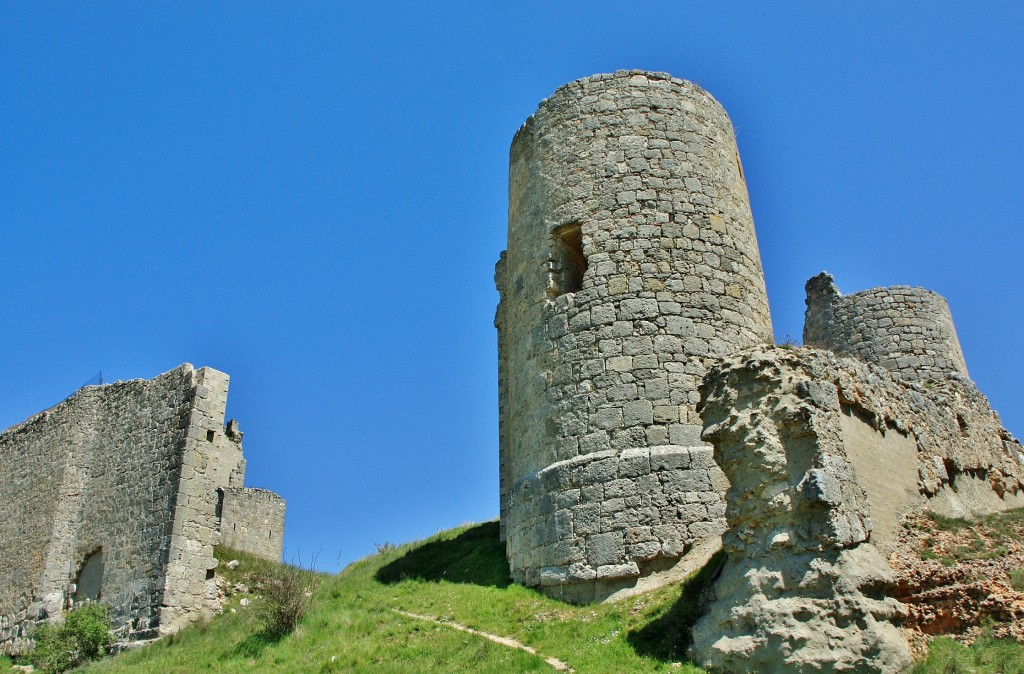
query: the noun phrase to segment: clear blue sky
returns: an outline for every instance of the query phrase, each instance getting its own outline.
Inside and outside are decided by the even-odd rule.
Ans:
[[[276,490],[288,499],[286,554],[331,569],[373,551],[375,543],[408,541],[460,523],[497,516],[497,424],[493,265],[505,244],[507,149],[516,129],[555,88],[578,77],[625,68],[665,71],[701,84],[725,105],[738,132],[778,339],[802,334],[804,280],[827,268],[844,292],[899,283],[931,288],[948,297],[971,374],[1015,433],[1024,433],[1020,383],[1024,378],[1024,246],[1020,234],[1024,179],[1024,4],[1016,3],[511,2],[507,0],[438,3],[6,2],[0,5],[0,428],[19,422],[69,394],[101,369],[107,380],[151,377],[185,362],[215,367],[233,376],[228,411],[244,429],[249,484]]]

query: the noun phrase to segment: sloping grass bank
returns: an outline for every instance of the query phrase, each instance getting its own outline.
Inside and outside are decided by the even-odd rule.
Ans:
[[[125,673],[260,672],[439,672],[554,672],[553,662],[564,663],[579,673],[664,672],[702,673],[684,659],[688,627],[696,617],[696,599],[706,579],[700,575],[686,584],[663,588],[614,604],[577,607],[554,600],[511,583],[496,522],[445,531],[423,542],[388,549],[352,564],[337,576],[313,574],[314,588],[306,615],[292,633],[280,634],[268,629],[260,598],[253,591],[274,565],[230,552],[221,559],[239,558],[238,569],[221,569],[231,586],[241,590],[231,597],[223,614],[148,646],[93,663],[75,671]],[[927,660],[915,664],[913,674],[972,672],[1024,673],[1024,648],[1016,642],[982,638],[969,649],[948,639],[935,639]],[[506,638],[518,643],[495,643],[487,635]],[[0,671],[7,671],[11,660],[0,657]]]
[[[241,608],[243,594],[233,597],[224,614],[147,647],[89,665],[80,671],[148,673],[189,672],[455,672],[553,672],[546,658],[559,659],[578,672],[702,672],[683,661],[685,621],[692,619],[695,587],[681,602],[684,586],[667,587],[612,605],[573,607],[511,583],[496,522],[447,531],[422,542],[387,550],[352,564],[337,576],[318,576],[308,613],[293,633],[277,638],[266,633],[257,617],[260,598]],[[449,621],[482,632],[509,638],[535,649],[536,655],[443,624]],[[244,582],[253,560],[244,559],[231,578]],[[437,618],[442,624],[412,617],[408,614]]]

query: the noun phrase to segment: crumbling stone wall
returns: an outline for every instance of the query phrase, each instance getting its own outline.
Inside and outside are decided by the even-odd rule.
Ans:
[[[110,605],[118,629],[125,638],[140,638],[175,630],[210,607],[215,597],[213,545],[220,539],[217,489],[243,485],[245,463],[236,425],[223,425],[229,376],[210,368],[195,370],[187,364],[148,381],[137,380],[81,389],[57,406],[0,434],[0,611],[0,651],[19,651],[29,646],[27,629],[36,621],[56,615],[76,601],[90,596]]]
[[[848,455],[841,422],[844,405],[857,404],[841,386],[847,367],[828,354],[777,349],[755,349],[727,358],[705,378],[702,404],[706,438],[714,444],[716,458],[732,484],[727,493],[728,529],[722,540],[728,558],[712,589],[710,608],[693,629],[693,655],[701,666],[725,672],[899,672],[911,663],[909,646],[897,627],[904,607],[888,595],[894,583],[893,575],[872,539],[872,504]]]
[[[722,528],[721,476],[701,448],[697,388],[709,360],[748,346],[773,341],[765,288],[748,199],[731,124],[719,103],[699,87],[663,73],[624,71],[577,80],[555,91],[517,133],[511,148],[508,248],[497,265],[499,354],[501,517],[513,578],[529,585],[595,584],[596,597],[679,556],[701,539],[717,536]]]
[[[280,561],[283,553],[283,533],[285,513],[285,501],[278,494],[262,489],[232,487],[222,490],[221,544],[225,546],[273,561]]]
[[[872,289],[845,296],[841,295],[831,275],[823,272],[806,283],[807,303],[803,340],[805,345],[829,349],[837,354],[859,358],[865,362],[881,365],[905,379],[915,381],[938,379],[954,374],[968,377],[967,369],[946,299],[931,291],[905,286]]]
[[[701,411],[706,424],[704,437],[714,444],[716,460],[732,483],[726,495],[728,528],[722,543],[730,558],[715,585],[710,610],[694,630],[694,653],[701,663],[725,671],[898,671],[906,661],[906,647],[894,629],[904,609],[889,597],[893,579],[882,557],[895,542],[900,517],[927,507],[944,515],[975,516],[1024,505],[1024,448],[1007,431],[970,380],[954,376],[924,386],[879,367],[814,349],[755,348],[726,357],[703,381]]]

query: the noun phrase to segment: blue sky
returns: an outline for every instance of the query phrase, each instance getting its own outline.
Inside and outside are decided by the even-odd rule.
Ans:
[[[1024,146],[1024,6],[1019,3],[647,2],[649,3],[476,1],[442,3],[0,2],[0,362],[0,429],[59,401],[101,369],[107,380],[151,377],[185,362],[215,367],[233,376],[228,411],[245,432],[249,484],[279,491],[288,501],[285,555],[331,569],[374,551],[374,544],[417,539],[446,527],[497,516],[497,422],[493,266],[505,242],[508,146],[517,128],[556,87],[579,77],[626,68],[666,71],[704,86],[726,106],[737,130],[764,265],[777,339],[801,336],[805,279],[826,268],[845,292],[898,283],[932,288],[949,299],[970,372],[1014,433],[1024,433],[1019,384],[1024,378],[1021,220]]]

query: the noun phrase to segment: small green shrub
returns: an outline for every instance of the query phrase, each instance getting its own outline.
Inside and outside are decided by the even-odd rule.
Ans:
[[[910,674],[1024,674],[1024,646],[1012,640],[994,639],[988,634],[983,634],[969,647],[964,646],[948,637],[940,637],[933,640],[929,647],[929,652],[926,659],[916,664]]]
[[[778,345],[778,347],[787,350],[794,350],[800,346],[795,338],[791,334],[787,333],[785,337]]]
[[[44,623],[35,630],[34,637],[36,645],[30,657],[30,661],[35,668],[48,674],[66,671],[84,662],[102,657],[112,641],[109,616],[107,607],[93,603],[87,603],[68,613],[62,625]]]
[[[1011,585],[1016,591],[1024,591],[1024,568],[1018,568],[1010,570],[1009,574]]]
[[[292,632],[308,610],[317,575],[313,571],[286,564],[271,564],[263,570],[259,591],[263,598],[259,603],[259,612],[264,624],[264,631],[267,636],[279,638]]]
[[[974,523],[964,518],[953,518],[940,515],[936,513],[932,513],[931,518],[934,522],[938,530],[942,531],[957,532],[970,527],[974,526]]]

